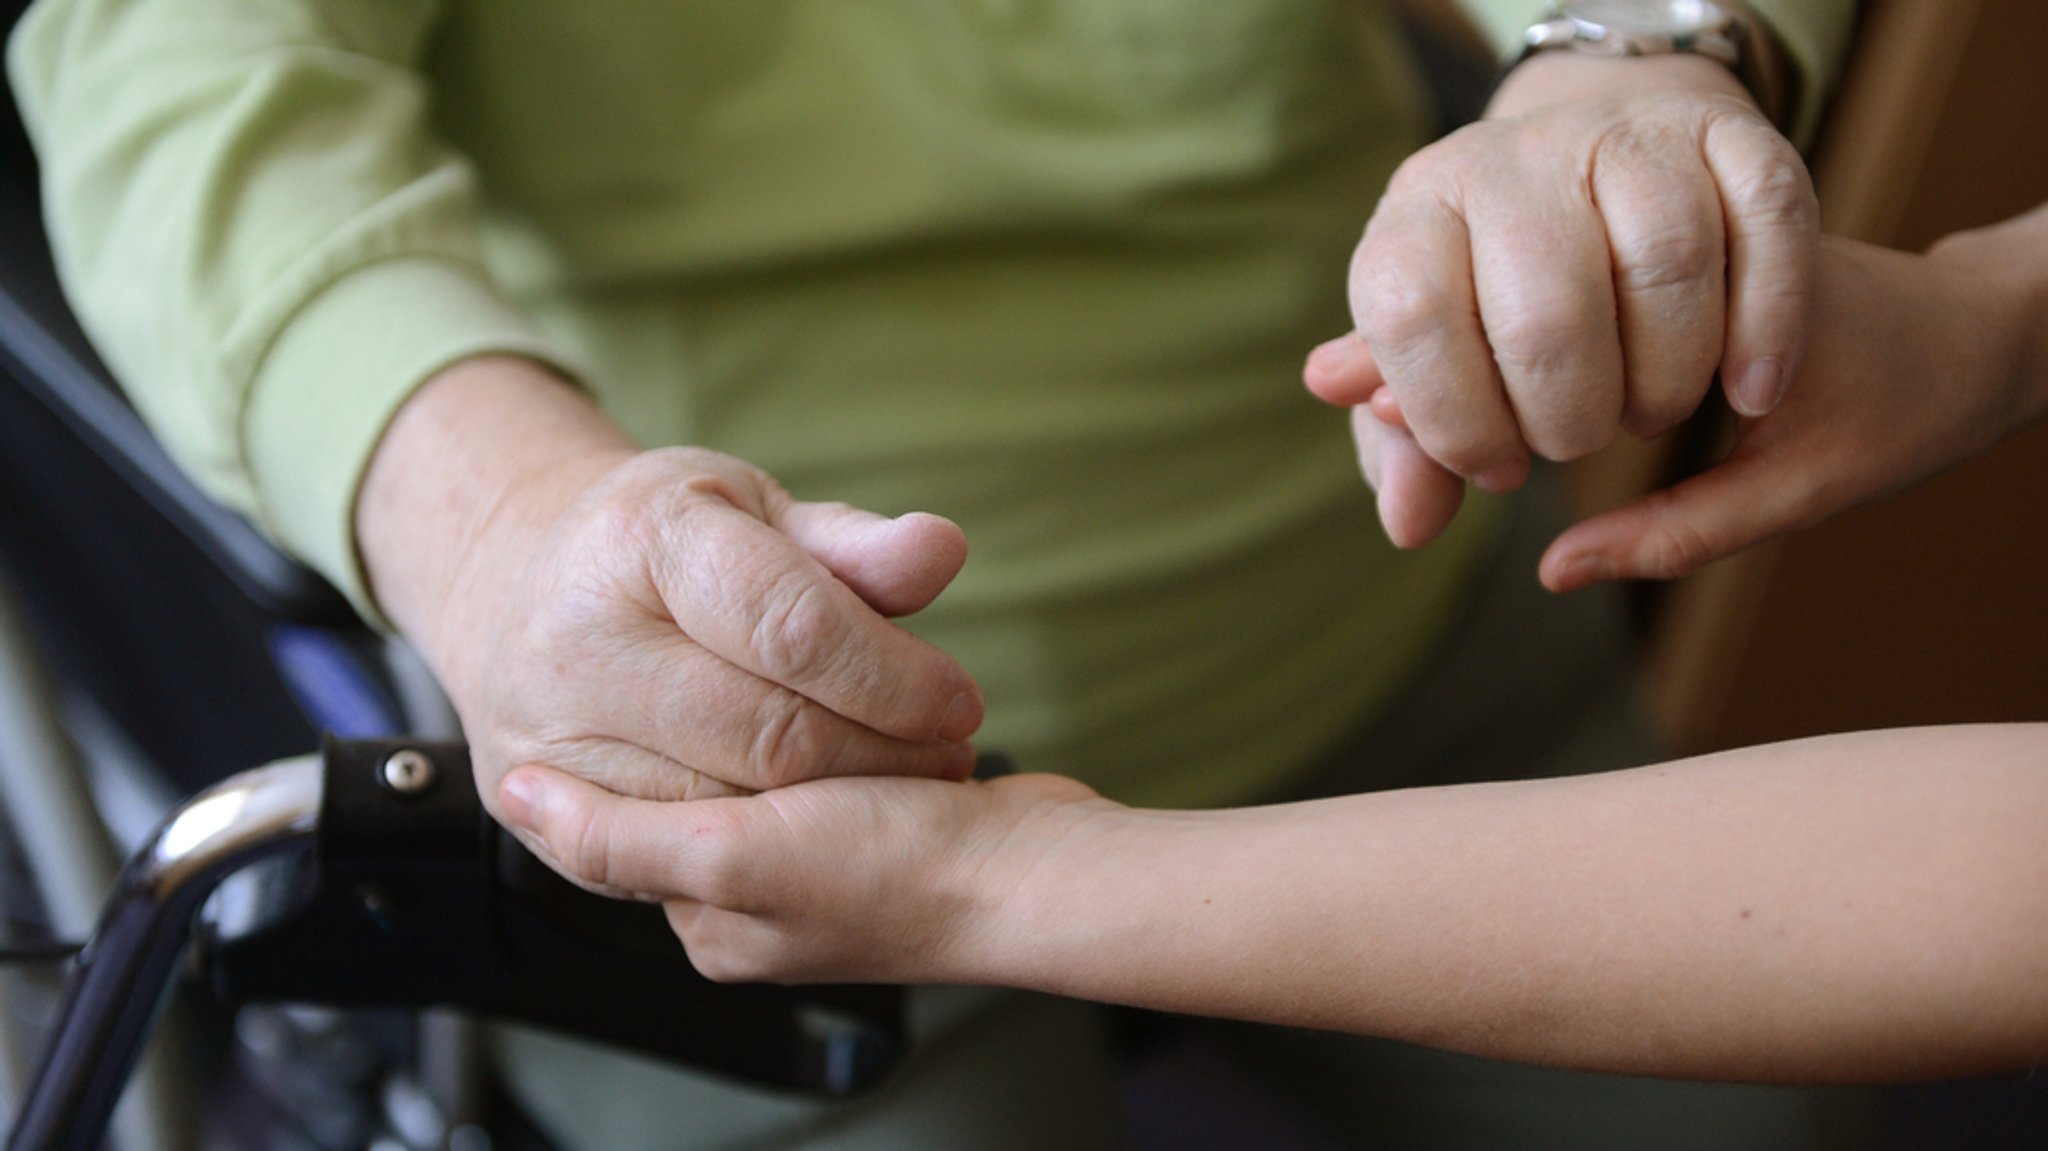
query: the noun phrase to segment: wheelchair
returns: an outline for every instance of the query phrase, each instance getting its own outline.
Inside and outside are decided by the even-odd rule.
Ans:
[[[656,906],[596,899],[553,874],[483,813],[449,707],[416,656],[355,620],[343,597],[187,482],[126,404],[65,310],[41,231],[34,162],[10,105],[0,112],[0,914],[0,1116],[12,1119],[7,1148],[165,1149],[207,1146],[406,1149],[546,1146],[486,1089],[473,1015],[515,1020],[679,1061],[748,1082],[839,1098],[876,1084],[906,1050],[900,990],[882,987],[795,989],[714,985],[691,968]],[[199,1085],[181,1081],[195,1067],[232,1068]]]

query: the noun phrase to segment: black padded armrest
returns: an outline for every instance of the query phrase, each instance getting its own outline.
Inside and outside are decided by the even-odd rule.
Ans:
[[[0,374],[45,405],[99,457],[198,548],[264,611],[285,621],[338,626],[356,619],[346,600],[316,573],[287,557],[243,519],[213,502],[180,471],[123,397],[71,315],[61,293],[42,226],[33,161],[9,100],[0,111]]]

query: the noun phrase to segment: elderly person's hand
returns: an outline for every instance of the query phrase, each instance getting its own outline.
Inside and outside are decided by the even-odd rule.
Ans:
[[[1353,261],[1350,288],[1357,333],[1318,348],[1304,373],[1313,391],[1336,403],[1359,403],[1383,388],[1404,417],[1414,446],[1389,439],[1361,410],[1356,427],[1364,470],[1379,492],[1383,520],[1394,543],[1414,547],[1435,537],[1454,515],[1466,480],[1490,491],[1512,490],[1526,479],[1530,453],[1565,461],[1598,450],[1621,428],[1644,438],[1660,434],[1693,413],[1719,371],[1735,409],[1762,415],[1781,401],[1803,358],[1818,229],[1816,202],[1804,164],[1725,67],[1693,56],[1608,60],[1554,52],[1526,62],[1510,74],[1483,120],[1416,154],[1392,179]]]
[[[404,406],[380,445],[357,509],[358,536],[380,605],[425,654],[455,702],[472,749],[482,800],[497,815],[500,779],[518,765],[547,765],[622,795],[668,800],[734,794],[835,775],[876,774],[965,778],[984,707],[977,687],[955,660],[886,619],[923,608],[951,581],[965,559],[965,539],[951,522],[919,513],[891,519],[842,505],[798,502],[758,469],[719,453],[687,448],[641,452],[584,398],[526,360],[482,358],[446,370]],[[566,870],[569,878],[598,887],[603,877]]]

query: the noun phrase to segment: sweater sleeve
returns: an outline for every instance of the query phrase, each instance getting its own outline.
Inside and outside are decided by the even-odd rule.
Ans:
[[[1825,101],[1844,66],[1857,9],[1857,0],[1745,0],[1784,48],[1799,79],[1799,105],[1793,118],[1792,138],[1803,146],[1813,140]],[[1458,0],[1505,59],[1521,51],[1522,31],[1539,19],[1546,6],[1538,0]]]
[[[61,278],[81,322],[145,419],[195,479],[341,588],[374,619],[351,529],[355,492],[385,424],[418,384],[453,361],[493,351],[557,360],[543,340],[495,291],[479,263],[471,169],[430,130],[427,84],[416,68],[436,5],[361,0],[41,0],[20,23],[8,47],[8,71],[41,163],[45,212]]]

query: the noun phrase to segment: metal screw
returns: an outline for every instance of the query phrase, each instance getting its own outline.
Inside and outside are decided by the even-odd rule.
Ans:
[[[421,794],[433,785],[436,775],[433,762],[427,755],[417,749],[407,748],[393,752],[382,764],[382,780],[387,787],[401,795],[414,796]]]

